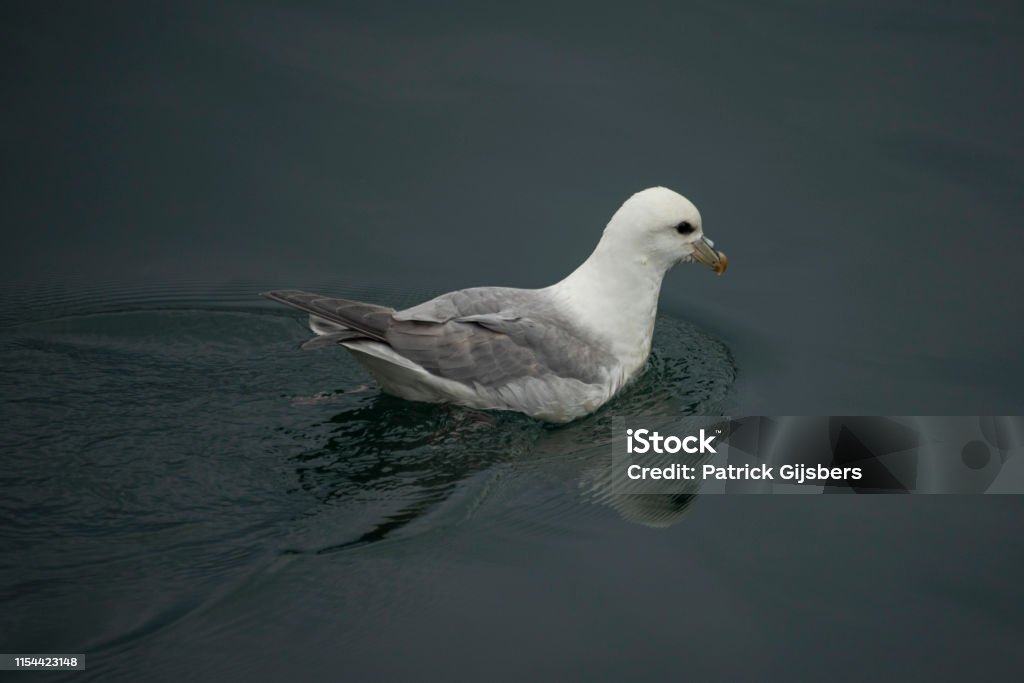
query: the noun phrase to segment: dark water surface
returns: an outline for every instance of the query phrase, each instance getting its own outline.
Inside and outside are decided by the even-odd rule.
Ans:
[[[73,680],[257,680],[765,678],[860,680],[889,674],[905,679],[1017,677],[1023,664],[1021,497],[617,497],[606,484],[610,419],[614,414],[1024,414],[1024,326],[1022,246],[1024,12],[1018,3],[696,3],[620,5],[312,5],[179,3],[177,7],[7,4],[1,14],[3,70],[0,290],[0,652],[85,652],[89,668]],[[518,416],[409,403],[381,395],[345,353],[296,351],[308,334],[298,316],[254,296],[263,289],[294,287],[402,306],[452,288],[476,285],[544,286],[564,276],[589,253],[609,216],[630,193],[655,183],[681,190],[701,207],[706,231],[731,258],[725,277],[684,266],[666,278],[653,358],[639,383],[595,416],[558,429]]]

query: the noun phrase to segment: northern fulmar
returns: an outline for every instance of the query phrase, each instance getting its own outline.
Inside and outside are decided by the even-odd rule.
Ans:
[[[266,291],[262,296],[309,313],[309,326],[317,336],[302,345],[303,350],[338,345],[347,349],[374,377],[383,391],[410,400],[451,403],[475,408],[517,411],[548,422],[565,423],[596,411],[640,373],[650,353],[660,288],[665,273],[678,263],[697,261],[721,275],[728,261],[703,234],[701,216],[695,205],[677,192],[655,186],[632,195],[613,215],[593,253],[565,279],[543,289],[480,287],[454,291],[401,311],[385,306],[291,290]]]

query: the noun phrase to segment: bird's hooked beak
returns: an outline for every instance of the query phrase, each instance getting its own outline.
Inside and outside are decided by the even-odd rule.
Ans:
[[[722,252],[713,250],[713,243],[702,235],[699,241],[693,243],[692,258],[713,270],[715,272],[720,275],[725,272],[728,263],[726,255]]]

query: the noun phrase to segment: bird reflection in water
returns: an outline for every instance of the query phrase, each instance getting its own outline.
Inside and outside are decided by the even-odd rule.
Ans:
[[[612,419],[615,415],[642,415],[719,414],[735,374],[727,348],[719,341],[693,327],[669,318],[659,321],[660,340],[669,351],[656,350],[644,375],[615,401],[594,415],[563,426],[549,425],[515,413],[477,411],[459,407],[406,402],[383,394],[367,395],[358,405],[340,412],[315,428],[314,447],[291,456],[297,480],[296,492],[312,496],[322,504],[311,514],[322,514],[325,506],[342,520],[332,542],[294,552],[330,553],[398,537],[418,529],[430,529],[442,521],[459,523],[477,514],[496,498],[507,504],[507,496],[530,497],[542,486],[558,486],[564,494],[560,511],[568,499],[609,507],[625,520],[661,528],[679,522],[694,501],[694,492],[663,494],[614,493],[610,484]],[[686,355],[699,347],[702,358]]]

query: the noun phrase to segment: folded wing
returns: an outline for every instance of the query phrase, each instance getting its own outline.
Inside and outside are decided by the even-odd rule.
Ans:
[[[573,379],[589,384],[601,382],[601,374],[612,360],[607,351],[580,340],[566,320],[534,291],[503,288],[476,288],[450,293],[404,311],[355,301],[325,297],[296,290],[281,290],[262,294],[267,298],[292,306],[344,328],[337,332],[337,342],[354,350],[369,343],[379,343],[432,374],[469,385],[499,386],[525,377]],[[344,337],[346,330],[355,336]]]

